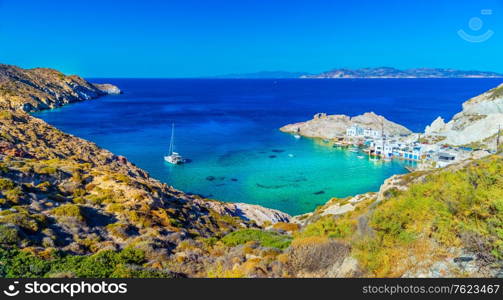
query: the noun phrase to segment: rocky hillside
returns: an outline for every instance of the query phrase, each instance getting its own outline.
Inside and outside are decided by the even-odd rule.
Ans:
[[[333,199],[312,213],[296,217],[296,222],[302,224],[302,229],[292,242],[297,239],[320,238],[333,239],[345,244],[349,251],[339,267],[352,274],[360,272],[366,276],[389,277],[489,277],[500,276],[503,265],[503,251],[501,244],[503,238],[500,233],[503,223],[503,210],[500,206],[503,196],[503,158],[499,155],[476,160],[468,160],[445,169],[392,176],[382,185],[378,193],[369,193],[343,199]],[[329,274],[329,269],[320,269],[315,273],[323,276]]]
[[[7,109],[20,109],[26,111],[33,111],[61,106],[68,103],[92,99],[108,94],[117,94],[121,92],[118,87],[108,84],[93,84],[75,75],[67,76],[60,72],[52,69],[43,68],[27,69],[22,69],[11,65],[0,64],[0,99],[0,108]]]
[[[304,75],[300,78],[323,78],[325,79],[330,78],[334,79],[347,78],[502,78],[503,74],[499,74],[494,72],[472,71],[466,71],[450,69],[432,68],[421,68],[402,70],[389,67],[380,67],[378,68],[346,69],[336,69],[318,74],[312,75]]]
[[[280,128],[281,132],[294,133],[307,137],[330,139],[342,136],[346,134],[346,129],[352,125],[355,124],[359,125],[364,128],[371,128],[375,130],[381,131],[383,126],[385,134],[390,135],[409,134],[412,132],[406,128],[372,112],[369,112],[359,116],[351,117],[344,115],[329,115],[322,113],[316,114],[312,120],[287,125]]]
[[[289,222],[290,216],[281,212],[243,203],[225,203],[183,193],[154,179],[123,157],[114,155],[92,143],[62,132],[40,120],[29,115],[23,110],[35,110],[98,97],[106,93],[117,93],[119,89],[111,85],[94,85],[76,76],[66,76],[54,70],[46,69],[23,70],[15,67],[2,65],[0,105],[0,161],[0,248],[52,256],[62,253],[57,259],[66,260],[68,255],[88,255],[105,251],[116,254],[134,248],[142,253],[142,264],[151,275],[172,275],[170,270],[162,266],[172,259],[173,251],[182,241],[209,238],[220,238],[233,231],[244,228],[256,228],[265,223],[271,224],[281,221]],[[0,259],[10,257],[12,252],[0,252]],[[72,276],[85,276],[79,270],[71,270]],[[139,274],[127,268],[118,270],[132,274]],[[162,272],[156,274],[151,268]]]
[[[446,123],[443,118],[439,117],[429,126],[426,127],[425,132],[427,135],[441,137],[443,138],[442,143],[454,145],[462,145],[471,146],[477,148],[481,147],[493,150],[496,144],[495,140],[499,129],[503,124],[503,85],[501,85],[483,94],[473,98],[463,103],[463,110],[454,116],[453,119]]]

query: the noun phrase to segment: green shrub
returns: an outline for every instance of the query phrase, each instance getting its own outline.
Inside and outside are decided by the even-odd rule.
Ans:
[[[291,241],[291,237],[274,232],[264,231],[256,229],[243,229],[231,233],[222,238],[222,242],[226,245],[231,247],[239,245],[244,244],[250,241],[255,241],[261,244],[262,246],[267,247],[282,249],[286,248],[290,245]]]
[[[51,175],[56,173],[57,171],[58,170],[54,167],[50,166],[45,166],[38,170],[39,173],[42,174],[46,174]]]
[[[0,191],[4,191],[12,189],[16,186],[15,185],[13,181],[9,179],[5,178],[0,178]]]
[[[119,174],[115,174],[114,179],[117,181],[122,182],[128,184],[132,183],[131,182],[131,178],[128,176],[124,174],[118,173]]]
[[[57,217],[71,217],[75,218],[80,221],[85,221],[85,218],[79,205],[67,203],[53,209],[51,211],[52,214]]]
[[[0,244],[3,245],[14,245],[18,244],[21,240],[17,229],[3,224],[0,224]]]
[[[38,225],[36,221],[30,218],[26,215],[22,213],[13,213],[11,214],[5,215],[0,218],[0,222],[7,224],[13,224],[28,230],[33,231],[37,231],[38,229]]]
[[[315,236],[335,238],[339,238],[343,239],[349,237],[354,233],[356,229],[356,225],[354,220],[348,218],[342,217],[335,217],[331,215],[327,215],[322,217],[317,221],[306,226],[307,227],[295,236],[300,237],[308,237]]]
[[[18,204],[20,201],[21,197],[23,194],[23,193],[20,187],[15,187],[15,188],[8,190],[2,192],[6,199],[12,203],[14,204]]]
[[[5,120],[13,120],[14,118],[13,114],[9,111],[5,110],[1,110],[0,113],[0,119]]]
[[[15,249],[8,250],[0,248],[0,277],[17,278],[35,277],[39,278],[46,277],[53,277],[65,274],[82,278],[135,277],[169,277],[170,273],[143,268],[141,264],[145,262],[144,254],[141,250],[128,248],[121,251],[117,251],[106,250],[93,255],[87,256],[70,255],[56,252],[51,253],[51,256],[47,258],[41,258],[31,253],[22,251]]]
[[[116,267],[114,271],[110,276],[112,278],[171,278],[176,277],[172,273],[165,271],[158,270],[146,268],[137,267],[129,265],[120,264]]]

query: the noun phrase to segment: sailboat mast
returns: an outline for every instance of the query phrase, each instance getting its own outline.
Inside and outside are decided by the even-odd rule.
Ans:
[[[174,151],[174,123],[172,123],[172,130],[170,143],[169,150],[169,155],[172,155]]]

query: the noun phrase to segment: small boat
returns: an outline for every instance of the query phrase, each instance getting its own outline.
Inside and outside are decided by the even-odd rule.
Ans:
[[[294,157],[294,154],[288,154],[288,157]]]
[[[296,134],[295,133],[294,138],[299,139],[302,137],[298,134]]]
[[[179,153],[175,152],[174,151],[174,122],[172,125],[172,131],[168,155],[164,157],[164,160],[169,163],[177,165],[177,164],[181,164],[185,162],[185,160]]]
[[[357,158],[362,159],[364,159],[364,156],[359,155],[358,157],[357,155]]]

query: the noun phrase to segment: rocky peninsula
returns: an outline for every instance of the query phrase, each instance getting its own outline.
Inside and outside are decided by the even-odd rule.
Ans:
[[[0,64],[0,96],[2,101],[0,101],[0,108],[4,109],[15,110],[19,109],[29,112],[58,107],[70,103],[94,99],[109,94],[121,94],[120,88],[110,84],[96,84],[90,83],[78,76],[74,75],[67,76],[57,70],[44,68],[24,69],[15,66]]]
[[[388,135],[405,135],[413,133],[403,126],[388,120],[384,117],[371,112],[368,112],[361,115],[352,117],[345,115],[328,115],[325,113],[319,113],[315,115],[312,120],[286,125],[279,129],[283,132],[295,134],[307,137],[315,138],[332,139],[344,136],[346,133],[347,128],[353,125],[358,125],[364,128],[369,128],[379,132],[383,131]]]

